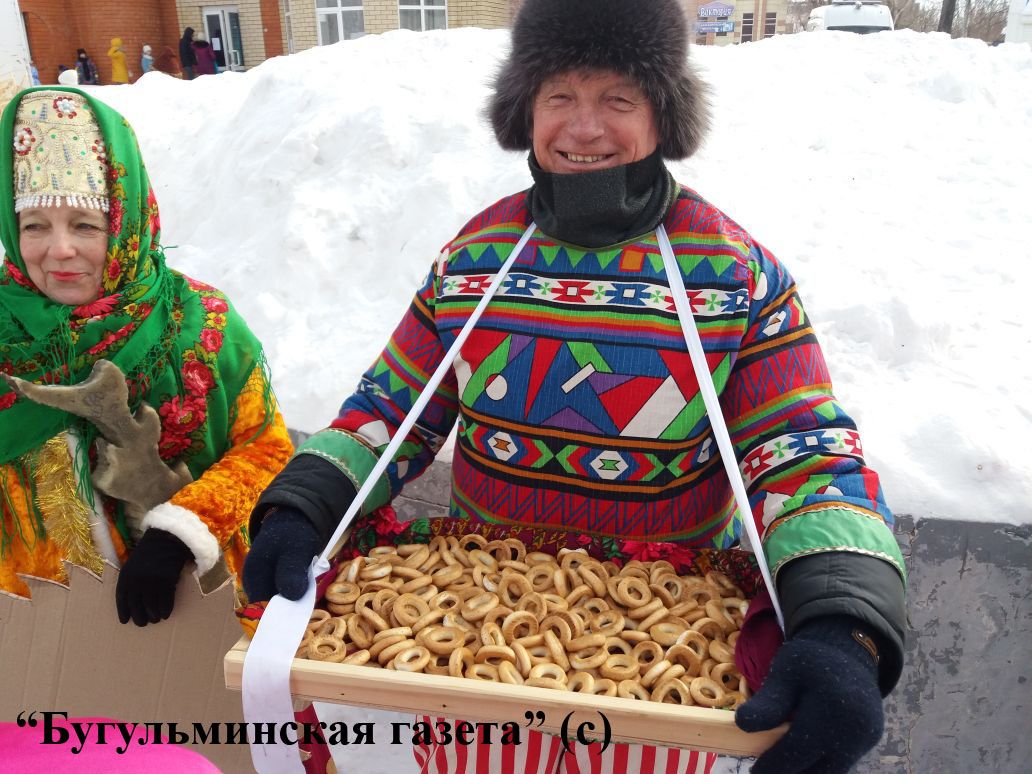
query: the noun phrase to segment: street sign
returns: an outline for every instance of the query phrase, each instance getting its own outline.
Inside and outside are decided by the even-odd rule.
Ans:
[[[708,33],[733,32],[735,28],[735,21],[719,21],[715,22],[696,22],[694,30],[698,33]]]
[[[703,5],[698,8],[698,16],[701,18],[720,18],[732,16],[734,12],[734,6],[730,4],[717,1],[719,2],[711,2]]]

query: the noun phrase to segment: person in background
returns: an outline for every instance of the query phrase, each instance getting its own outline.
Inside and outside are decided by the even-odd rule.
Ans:
[[[196,72],[198,75],[209,74],[216,74],[217,69],[215,52],[207,40],[199,38],[193,42],[193,48],[196,60]]]
[[[168,46],[164,46],[153,61],[152,69],[169,75],[178,78],[182,78],[182,72],[180,68],[179,63],[172,49]]]
[[[142,48],[141,63],[141,75],[150,72],[152,68],[154,60],[152,53],[152,49],[150,45],[144,44]]]
[[[58,65],[58,76],[57,81],[60,86],[78,86],[78,76],[77,69],[73,68],[68,68],[63,65]]]
[[[179,43],[179,55],[184,79],[188,80],[193,79],[197,60],[193,46],[194,29],[191,27],[186,27],[183,35]]]
[[[699,148],[709,125],[708,90],[688,55],[689,26],[680,0],[524,0],[487,111],[500,147],[526,153],[534,186],[499,200],[473,217],[436,257],[387,345],[327,428],[310,437],[261,497],[249,524],[253,543],[243,574],[252,602],[278,594],[297,600],[307,588],[307,571],[481,298],[521,239],[526,240],[499,291],[363,507],[368,514],[391,500],[428,467],[457,423],[450,518],[429,520],[428,533],[491,537],[516,529],[526,545],[583,548],[598,560],[669,556],[693,548],[733,549],[741,543],[745,519],[754,519],[784,611],[786,634],[758,691],[735,711],[735,722],[746,731],[765,730],[792,719],[789,731],[754,763],[752,774],[843,774],[880,740],[883,730],[883,700],[901,677],[905,626],[905,567],[877,474],[867,466],[856,426],[834,394],[824,358],[794,279],[784,265],[746,230],[695,191],[674,179],[664,161],[688,158]],[[456,759],[500,774],[565,771],[709,773],[716,756],[673,749],[593,745],[583,758],[564,751],[560,740],[544,737],[517,767],[493,764],[502,758],[487,745],[462,748],[445,740],[414,751],[424,773],[453,771]],[[750,499],[749,511],[740,514],[719,458],[672,296],[678,283],[684,284]],[[668,277],[663,255],[670,257],[679,278]]]
[[[126,57],[123,46],[122,40],[119,36],[111,39],[111,44],[107,54],[111,62],[112,71],[111,78],[111,84],[128,84],[130,80],[130,74],[127,68]]]
[[[192,562],[197,576],[238,574],[249,542],[244,527],[257,496],[290,456],[292,445],[272,391],[261,344],[222,291],[167,267],[162,249],[159,209],[135,134],[122,115],[81,91],[43,88],[24,90],[7,105],[0,120],[0,133],[9,139],[0,166],[8,197],[0,205],[0,236],[5,254],[0,271],[0,422],[0,592],[27,597],[29,590],[20,574],[63,582],[66,560],[101,574],[105,561],[120,568],[115,593],[119,621],[144,626],[170,617],[182,571]]]
[[[76,72],[77,71],[79,85],[100,85],[100,79],[98,69],[83,47],[77,50]]]
[[[30,73],[32,84],[37,86],[41,84],[41,83],[38,69],[34,62],[30,62]]]

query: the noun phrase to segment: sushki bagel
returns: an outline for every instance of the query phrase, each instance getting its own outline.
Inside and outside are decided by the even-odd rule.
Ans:
[[[670,562],[601,562],[580,551],[562,551],[558,557],[530,551],[518,540],[488,541],[477,535],[462,539],[437,537],[428,545],[384,546],[342,564],[324,596],[328,610],[315,609],[297,656],[332,663],[343,663],[641,700],[734,709],[750,695],[734,663],[734,643],[748,603],[736,585],[722,573],[712,572],[703,577],[677,575]]]

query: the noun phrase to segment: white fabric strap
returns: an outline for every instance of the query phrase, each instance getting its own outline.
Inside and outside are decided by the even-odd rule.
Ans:
[[[308,589],[300,601],[292,602],[278,595],[272,599],[263,614],[244,661],[242,681],[242,696],[245,720],[249,723],[275,723],[277,729],[294,720],[292,701],[289,688],[291,664],[315,605],[315,578],[329,569],[329,560],[338,549],[345,531],[353,520],[452,365],[462,346],[536,229],[536,225],[531,223],[511,252],[402,423],[394,435],[346,511],[322,554],[314,560],[309,572]],[[274,743],[264,744],[251,743],[252,761],[259,774],[305,771],[296,747]]]
[[[681,324],[693,367],[725,469],[731,484],[737,506],[752,548],[756,556],[761,574],[771,598],[779,625],[784,631],[784,622],[778,596],[770,574],[741,473],[712,379],[678,264],[664,226],[660,224],[656,232],[669,284],[677,313]]]
[[[294,722],[293,702],[290,687],[290,670],[293,658],[305,632],[315,605],[315,577],[329,568],[318,569],[318,558],[309,569],[307,590],[300,600],[292,601],[278,594],[270,601],[262,616],[245,658],[242,676],[242,698],[244,719],[250,729],[256,724],[273,724],[273,737],[288,723]],[[297,745],[277,744],[275,737],[270,743],[250,743],[250,753],[255,770],[261,774],[305,774]]]

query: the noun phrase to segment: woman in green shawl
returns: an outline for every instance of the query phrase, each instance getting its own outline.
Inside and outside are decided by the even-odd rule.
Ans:
[[[180,572],[192,559],[199,577],[223,561],[230,572],[238,573],[248,544],[243,526],[258,495],[291,455],[291,443],[272,395],[260,344],[221,291],[167,268],[161,248],[158,208],[133,130],[120,114],[77,89],[48,88],[23,91],[8,104],[0,121],[0,135],[13,141],[8,152],[0,154],[0,236],[6,254],[0,274],[0,375],[18,377],[0,384],[0,590],[26,596],[30,592],[19,574],[63,581],[63,559],[101,573],[105,561],[121,568],[116,593],[120,620],[142,626],[169,617]],[[77,385],[75,390],[42,390],[34,385]],[[95,375],[102,371],[116,380],[113,391]],[[124,381],[128,405],[115,405]],[[157,480],[176,481],[163,495]],[[119,435],[127,427],[134,427],[132,439]]]

